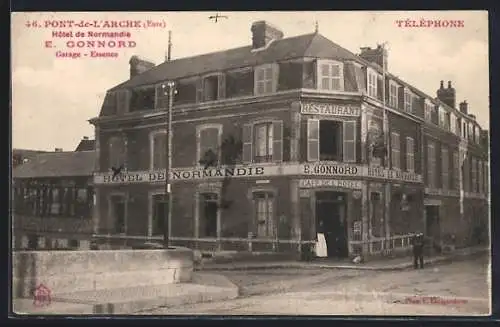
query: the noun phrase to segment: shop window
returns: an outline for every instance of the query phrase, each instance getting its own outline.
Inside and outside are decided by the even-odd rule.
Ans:
[[[121,195],[112,195],[110,198],[110,215],[112,219],[114,228],[114,232],[120,234],[126,233],[126,203],[125,196]]]
[[[209,237],[213,238],[217,237],[218,223],[218,195],[214,193],[206,193],[200,194],[199,203],[199,233],[200,237]]]

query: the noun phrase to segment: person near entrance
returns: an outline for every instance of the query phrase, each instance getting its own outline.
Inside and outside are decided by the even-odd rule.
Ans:
[[[417,269],[419,268],[422,269],[424,268],[423,251],[424,252],[424,234],[419,232],[414,235],[412,241],[413,254],[414,268]]]
[[[327,246],[324,231],[323,221],[321,220],[319,223],[317,233],[317,237],[315,248],[316,257],[327,257],[328,255],[327,250]]]

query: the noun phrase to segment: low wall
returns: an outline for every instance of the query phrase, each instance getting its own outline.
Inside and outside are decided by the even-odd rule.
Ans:
[[[191,281],[193,269],[193,251],[187,248],[176,247],[171,249],[135,250],[107,250],[85,251],[13,251],[13,269],[12,290],[14,298],[21,297],[32,297],[35,289],[42,284],[50,290],[53,297],[59,294],[141,286],[160,285]]]

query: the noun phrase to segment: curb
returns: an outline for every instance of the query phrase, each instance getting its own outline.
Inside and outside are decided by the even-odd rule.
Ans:
[[[341,265],[329,264],[307,263],[296,262],[263,264],[237,265],[233,265],[217,266],[217,264],[211,264],[207,266],[200,265],[194,268],[195,271],[238,271],[253,270],[276,269],[343,269],[358,270],[381,271],[391,271],[406,270],[414,267],[411,257],[409,257],[408,262],[390,266],[381,266],[357,265]],[[460,253],[452,254],[446,257],[431,258],[424,262],[425,265],[433,265],[437,263],[442,263],[460,259],[464,259],[471,256],[481,254],[489,251],[489,249],[480,249],[466,253]]]

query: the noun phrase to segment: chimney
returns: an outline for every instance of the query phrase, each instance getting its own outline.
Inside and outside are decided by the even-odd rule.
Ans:
[[[84,135],[83,140],[89,140],[89,137],[85,136]]]
[[[171,31],[169,31],[168,34],[168,47],[166,56],[165,61],[168,62],[171,60],[171,52],[172,48],[171,35]]]
[[[55,150],[53,151],[58,152],[63,152],[63,149],[61,148],[55,148]]]
[[[382,45],[378,44],[377,48],[373,49],[370,47],[362,47],[360,48],[361,52],[358,56],[365,60],[376,64],[383,68],[385,67],[385,70],[388,70],[388,53],[386,49]]]
[[[456,103],[455,89],[452,86],[452,85],[451,81],[448,81],[448,88],[444,88],[444,81],[440,81],[440,87],[437,91],[437,96],[439,100],[443,102],[449,106],[455,109]]]
[[[155,65],[154,63],[140,58],[135,55],[130,58],[129,62],[130,66],[130,78],[132,78],[138,75],[143,73],[148,70],[154,67]]]
[[[465,114],[468,115],[468,104],[465,100],[459,104],[460,113],[461,112]]]
[[[267,21],[258,21],[253,23],[251,27],[252,37],[252,48],[255,49],[266,47],[271,41],[276,40],[282,39],[284,35],[282,31],[266,22]]]

